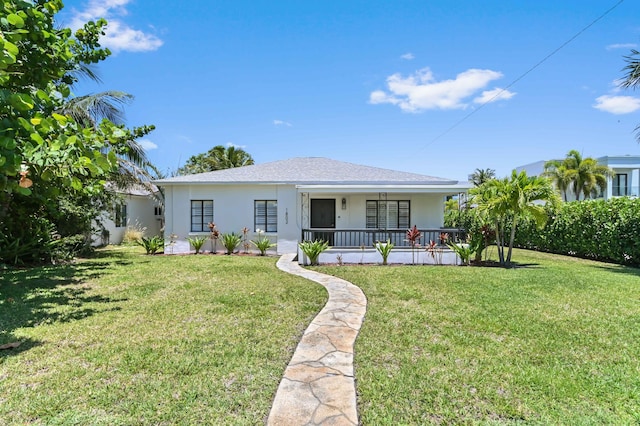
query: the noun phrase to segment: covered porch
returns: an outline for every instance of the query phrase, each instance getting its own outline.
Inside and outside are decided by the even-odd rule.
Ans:
[[[444,228],[444,203],[447,196],[457,196],[466,192],[468,185],[449,184],[414,185],[298,185],[300,205],[300,241],[324,240],[331,248],[320,256],[320,263],[378,263],[382,260],[375,248],[376,243],[390,241],[395,246],[388,262],[399,263],[418,263],[415,257],[421,257],[420,263],[430,261],[437,264],[457,264],[456,256],[445,244],[465,241],[466,235],[463,230]],[[406,231],[415,225],[420,232],[420,236],[415,242],[413,251]],[[299,260],[303,264],[304,258],[300,252]]]

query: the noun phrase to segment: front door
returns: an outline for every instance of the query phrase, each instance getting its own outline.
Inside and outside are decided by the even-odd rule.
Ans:
[[[335,228],[336,216],[335,199],[311,199],[311,228]],[[323,232],[319,231],[314,233],[314,239],[323,240],[329,242],[329,245],[333,245],[333,232]]]

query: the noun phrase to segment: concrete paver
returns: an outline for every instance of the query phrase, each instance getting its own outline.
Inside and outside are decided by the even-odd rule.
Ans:
[[[305,331],[284,374],[277,391],[267,422],[268,426],[285,425],[357,425],[358,421],[353,361],[355,340],[358,334],[366,312],[366,297],[358,287],[344,280],[305,269],[293,261],[295,254],[284,254],[277,263],[278,268],[286,272],[304,277],[323,285],[329,293],[327,304],[314,319]]]

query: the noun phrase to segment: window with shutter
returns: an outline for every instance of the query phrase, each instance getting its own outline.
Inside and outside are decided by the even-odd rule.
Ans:
[[[266,232],[277,232],[277,200],[254,200],[254,230],[259,229]]]
[[[200,232],[209,231],[208,224],[213,221],[213,200],[191,200],[191,232]]]
[[[408,229],[410,221],[410,201],[382,200],[367,200],[366,205],[366,228],[371,229]]]

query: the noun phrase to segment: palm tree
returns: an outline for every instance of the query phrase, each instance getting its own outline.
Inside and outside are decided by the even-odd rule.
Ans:
[[[540,227],[544,226],[548,218],[544,205],[546,202],[554,205],[559,201],[559,197],[550,180],[545,177],[534,176],[529,177],[524,170],[518,175],[514,169],[510,178],[490,180],[478,187],[471,189],[470,193],[473,197],[472,203],[477,204],[480,213],[485,213],[494,224],[500,264],[508,267],[511,263],[512,250],[515,237],[516,228],[519,220],[529,217],[533,218]],[[505,233],[510,228],[508,243]],[[506,257],[504,252],[507,246],[508,250]]]
[[[70,116],[84,127],[96,128],[104,118],[118,125],[124,124],[124,115],[123,106],[130,103],[133,99],[132,95],[119,91],[106,91],[100,93],[74,97],[64,104],[58,112],[61,114]],[[128,141],[125,152],[118,155],[118,172],[111,177],[112,182],[120,188],[129,188],[135,185],[141,185],[153,192],[150,181],[159,177],[158,171],[149,161],[143,148],[137,141],[132,139]],[[86,73],[85,69],[81,70]]]
[[[576,200],[579,200],[581,193],[585,199],[590,198],[606,188],[608,178],[615,176],[615,172],[607,166],[598,164],[597,160],[591,157],[583,158],[581,154],[576,150],[570,150],[563,162],[563,164],[566,169],[570,179],[569,183],[572,190],[576,196]]]
[[[234,146],[229,146],[226,148],[220,145],[213,148],[214,156],[218,165],[219,169],[223,169],[253,165],[254,161],[250,155],[242,149]]]
[[[491,169],[492,168],[482,169],[476,168],[474,172],[471,175],[471,181],[476,188],[489,180],[496,178],[495,177],[495,170]]]
[[[567,191],[575,174],[573,170],[568,168],[562,160],[550,160],[545,163],[544,167],[544,171],[542,175],[551,179],[558,191],[562,193],[564,201],[567,201]]]
[[[625,61],[627,62],[627,66],[622,70],[627,71],[623,81],[621,83],[622,88],[634,88],[640,85],[640,52],[632,48],[630,55],[624,57]]]
[[[225,147],[221,145],[216,145],[205,154],[200,154],[190,157],[186,164],[177,171],[178,175],[183,175],[207,172],[245,166],[254,164],[253,157],[242,149],[232,146]]]
[[[626,72],[626,74],[620,85],[624,88],[635,88],[640,86],[640,52],[632,48],[630,55],[623,57],[627,63],[626,67],[622,70]],[[636,138],[640,143],[640,124],[635,128],[636,134]]]

